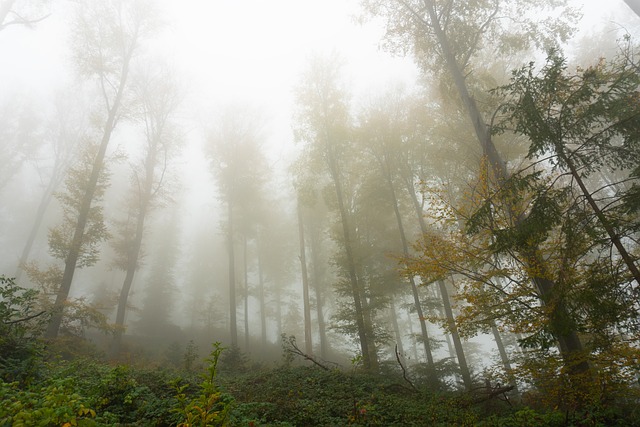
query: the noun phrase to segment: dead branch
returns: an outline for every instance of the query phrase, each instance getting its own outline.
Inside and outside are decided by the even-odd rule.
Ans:
[[[301,357],[306,360],[310,361],[319,367],[326,371],[330,371],[330,368],[317,360],[312,356],[305,353],[297,346],[296,342],[295,337],[290,337],[287,343],[289,347],[286,350],[290,353]]]
[[[15,320],[3,322],[5,325],[9,325],[27,321],[33,319],[42,315],[46,313],[46,311],[42,311],[38,313],[27,317]]]
[[[405,367],[403,365],[400,359],[400,357],[397,344],[395,346],[395,353],[397,361],[400,366],[402,370],[404,380],[410,385],[412,390],[417,391],[419,390],[415,387],[415,386],[409,379],[407,376]]]

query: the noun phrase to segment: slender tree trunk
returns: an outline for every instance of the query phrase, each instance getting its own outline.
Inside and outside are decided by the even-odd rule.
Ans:
[[[229,302],[230,333],[231,347],[236,349],[238,346],[237,315],[236,290],[235,265],[234,235],[233,212],[233,207],[232,203],[229,199],[227,203],[228,211],[228,233],[227,250],[228,254]]]
[[[518,392],[517,388],[517,384],[515,378],[513,374],[513,370],[511,364],[510,359],[507,353],[500,333],[494,322],[492,320],[491,324],[491,328],[495,343],[497,348],[509,382],[509,385],[513,386],[516,393]]]
[[[264,273],[262,267],[262,260],[260,240],[259,239],[257,243],[258,249],[258,268],[259,290],[260,317],[261,327],[261,342],[262,350],[265,351],[266,349],[267,334],[266,329],[266,313],[265,292]]]
[[[330,142],[327,137],[326,143],[326,154],[331,176],[334,184],[342,226],[345,249],[347,261],[347,267],[351,288],[356,318],[356,323],[364,366],[366,370],[372,371],[372,361],[370,357],[370,337],[367,336],[364,315],[361,286],[358,280],[356,272],[355,260],[353,252],[350,227],[346,208],[344,204],[344,199],[340,173]]]
[[[39,232],[47,209],[53,197],[55,189],[59,184],[60,182],[52,177],[41,199],[37,210],[35,219],[31,229],[26,243],[21,254],[15,274],[16,281],[20,280],[24,271],[23,268],[26,263],[27,262],[36,238]],[[54,165],[54,170],[57,168]]]
[[[393,328],[395,336],[396,345],[400,354],[404,355],[404,347],[402,337],[399,326],[398,321],[398,317],[393,296],[390,300],[389,313],[390,318]]]
[[[103,169],[107,148],[117,121],[117,115],[119,111],[129,72],[129,66],[133,51],[132,49],[125,58],[118,88],[112,105],[108,112],[100,145],[94,161],[91,174],[79,208],[78,217],[71,244],[65,262],[65,267],[61,283],[54,303],[52,315],[45,333],[45,338],[50,339],[57,338],[63,315],[64,305],[68,297],[82,246],[85,230],[98,181]]]
[[[328,355],[328,347],[326,333],[326,328],[323,309],[324,305],[324,299],[322,293],[322,289],[320,269],[320,239],[316,229],[315,226],[310,236],[311,244],[312,274],[316,304],[316,315],[317,319],[320,344],[320,354],[323,359],[327,359]]]
[[[466,360],[461,340],[459,336],[452,309],[447,288],[445,282],[442,280],[438,280],[438,285],[441,295],[449,329],[454,345],[462,379],[466,389],[469,390],[472,388],[472,382],[470,372]]]
[[[639,17],[640,17],[640,0],[624,0],[625,2],[632,11]]]
[[[116,358],[120,352],[122,340],[122,336],[125,328],[124,324],[128,298],[138,266],[139,255],[142,243],[146,210],[146,206],[142,206],[137,218],[135,235],[133,245],[128,251],[128,259],[125,278],[121,290],[118,302],[115,325],[117,329],[114,334],[114,338],[112,344],[111,354],[112,358]],[[146,205],[145,201],[142,205]]]
[[[419,361],[418,353],[417,348],[417,342],[413,327],[412,316],[410,310],[406,310],[408,326],[409,328],[409,332],[411,336],[411,349],[415,362]]]
[[[249,293],[248,270],[247,247],[247,239],[245,235],[243,238],[243,257],[244,279],[244,327],[245,347],[245,351],[249,351],[249,314],[248,305]]]
[[[378,359],[377,348],[374,337],[375,337],[373,325],[373,319],[369,299],[363,285],[361,280],[358,280],[361,288],[361,294],[362,308],[365,331],[365,333],[369,340],[367,346],[369,353],[369,371],[375,373],[379,371],[379,363]]]
[[[301,269],[303,297],[304,325],[305,345],[305,350],[308,355],[311,355],[313,350],[311,330],[311,318],[309,294],[309,282],[307,268],[304,228],[302,209],[298,198],[297,205],[298,226],[299,232],[299,244]]]
[[[603,227],[613,245],[614,245],[637,284],[640,284],[640,271],[636,265],[632,257],[623,245],[619,236],[607,218],[597,204],[589,191],[573,162],[563,151],[561,147],[557,146],[556,151],[560,157],[564,160],[581,191],[602,227]]]
[[[425,318],[419,296],[417,285],[414,276],[410,275],[409,278],[417,316],[420,324],[427,365],[432,374],[435,375],[435,366],[430,344],[429,336]],[[383,167],[393,206],[404,256],[409,257],[409,248],[403,222],[391,173],[391,169],[389,162],[388,153],[385,153]]]
[[[281,294],[281,290],[278,283],[277,285],[276,283],[275,290],[276,313],[276,319],[277,337],[281,337],[283,332],[282,317],[282,309]]]

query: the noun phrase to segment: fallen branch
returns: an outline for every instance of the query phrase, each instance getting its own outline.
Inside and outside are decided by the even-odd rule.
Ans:
[[[483,387],[482,390],[486,390],[486,394],[483,395],[476,398],[471,401],[472,404],[476,404],[484,402],[493,398],[497,396],[503,396],[503,400],[504,400],[511,405],[511,403],[506,393],[514,389],[513,385],[506,386],[500,387],[499,385],[495,387],[487,386],[489,387]]]
[[[326,371],[330,371],[330,368],[317,360],[312,356],[305,353],[298,347],[294,336],[290,336],[287,340],[288,347],[285,349],[290,353],[301,357],[306,360],[310,361],[319,367]]]

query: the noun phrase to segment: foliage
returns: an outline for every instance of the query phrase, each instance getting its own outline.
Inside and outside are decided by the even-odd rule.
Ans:
[[[495,92],[506,100],[493,131],[505,134],[513,132],[531,139],[527,162],[505,179],[492,181],[485,161],[465,198],[454,203],[436,189],[429,192],[434,208],[431,214],[435,227],[415,245],[418,255],[407,260],[407,275],[419,275],[429,282],[452,275],[458,289],[459,331],[468,336],[489,331],[494,325],[503,331],[519,334],[524,354],[517,362],[516,376],[539,392],[545,407],[561,407],[572,416],[600,401],[609,409],[635,394],[636,359],[640,354],[638,339],[638,301],[633,268],[637,251],[637,216],[630,215],[625,196],[637,179],[634,174],[639,156],[640,117],[635,97],[640,78],[629,54],[570,75],[562,57],[555,51],[537,75],[533,65],[514,72],[512,83]],[[570,334],[575,337],[572,352],[566,349]]]
[[[20,390],[16,383],[10,383],[0,382],[0,399],[3,403],[0,407],[0,425],[25,426],[31,426],[36,425],[41,426],[56,425],[65,427],[74,426],[94,426],[98,425],[95,421],[96,411],[86,406],[87,399],[79,395],[72,385],[73,377],[67,380],[61,379],[44,384],[33,386],[26,390]]]
[[[31,289],[25,289],[17,285],[14,280],[0,275],[0,379],[10,382],[18,381],[23,382],[30,382],[38,371],[39,361],[43,347],[38,339],[41,335],[48,318],[45,312],[37,309],[38,301],[38,291]]]
[[[222,392],[215,382],[220,356],[224,349],[218,341],[213,346],[210,356],[206,361],[208,362],[207,373],[203,374],[201,383],[199,384],[200,392],[196,397],[190,398],[186,394],[189,384],[183,385],[176,384],[176,394],[177,403],[173,411],[181,415],[181,420],[177,425],[186,427],[193,426],[223,426],[228,424],[228,414],[232,407],[233,400],[229,395]]]

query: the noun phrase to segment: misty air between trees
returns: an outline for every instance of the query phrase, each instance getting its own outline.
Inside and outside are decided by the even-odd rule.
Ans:
[[[204,351],[216,340],[257,362],[275,363],[281,359],[283,342],[324,367],[334,363],[380,374],[390,365],[423,370],[425,378],[469,390],[481,379],[519,387],[548,387],[546,380],[568,378],[568,384],[635,382],[638,351],[640,192],[638,18],[632,2],[614,1],[600,7],[612,16],[605,24],[586,22],[578,2],[559,0],[467,1],[367,0],[326,4],[346,16],[317,15],[329,34],[333,18],[348,35],[373,36],[361,45],[373,50],[365,67],[353,60],[367,55],[348,39],[329,46],[301,46],[287,30],[301,29],[321,5],[305,7],[296,2],[286,5],[251,4],[241,10],[226,0],[205,9],[212,16],[211,32],[226,20],[235,33],[206,40],[184,38],[208,28],[195,0],[180,6],[144,0],[1,1],[0,42],[4,82],[0,80],[0,188],[1,274],[23,287],[39,290],[38,308],[47,318],[42,334],[47,341],[88,339],[112,361],[143,360],[162,365],[172,348],[193,342]],[[56,36],[51,55],[18,61],[25,53],[12,47],[44,40]],[[266,23],[254,16],[272,8],[265,20],[281,16],[282,22]],[[266,90],[252,99],[250,91],[261,84]],[[258,29],[242,24],[243,12]],[[317,35],[304,33],[300,40],[312,42]],[[254,75],[257,81],[231,80]],[[203,85],[208,72],[214,81]]]

